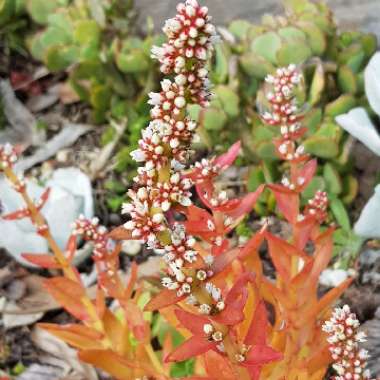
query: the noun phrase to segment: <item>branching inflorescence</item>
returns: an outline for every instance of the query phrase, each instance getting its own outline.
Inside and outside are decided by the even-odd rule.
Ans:
[[[336,308],[330,320],[326,321],[322,329],[329,335],[328,340],[330,346],[329,349],[334,362],[333,367],[338,375],[331,378],[331,380],[366,380],[371,378],[370,372],[366,368],[369,356],[368,351],[360,347],[361,343],[366,342],[366,333],[359,330],[360,324],[355,314],[351,312],[350,307],[346,305],[341,308]]]

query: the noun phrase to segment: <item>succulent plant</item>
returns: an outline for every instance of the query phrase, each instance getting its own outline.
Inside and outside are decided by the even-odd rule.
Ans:
[[[43,28],[33,35],[29,42],[30,50],[34,58],[45,63],[48,69],[54,72],[65,70],[69,71],[69,82],[78,94],[81,100],[88,102],[92,107],[94,121],[100,123],[106,121],[106,116],[112,113],[120,113],[119,101],[127,99],[131,101],[135,100],[142,88],[149,85],[149,72],[153,69],[149,59],[150,48],[156,38],[149,36],[145,39],[134,37],[129,37],[130,26],[125,15],[130,9],[126,2],[124,6],[115,3],[108,5],[99,6],[94,9],[93,1],[71,2],[67,0],[56,0],[49,2],[38,0],[28,0],[27,9],[31,18],[37,23],[42,24]],[[114,112],[113,107],[118,108]]]
[[[371,109],[366,110],[365,108],[359,107],[351,110],[349,113],[338,116],[336,120],[339,125],[361,142],[376,155],[380,156],[380,136],[374,123],[371,119],[377,119],[380,115],[380,53],[378,52],[372,58],[365,70],[364,79],[365,77],[365,89]],[[378,221],[378,217],[380,210],[380,185],[377,185],[374,191],[374,194],[364,208],[359,219],[356,223],[354,230],[358,235],[364,238],[380,238],[380,229]]]

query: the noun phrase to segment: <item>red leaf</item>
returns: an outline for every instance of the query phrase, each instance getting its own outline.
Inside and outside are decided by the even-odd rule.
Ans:
[[[291,182],[295,184],[296,184],[296,190],[299,194],[300,193],[305,189],[313,178],[316,172],[317,166],[317,161],[318,160],[314,159],[309,161],[304,165],[300,166],[296,165],[292,165],[291,176]],[[302,179],[302,184],[298,185],[300,179]]]
[[[239,248],[235,248],[233,249],[225,252],[215,257],[214,261],[210,269],[213,273],[213,275],[217,275],[221,272],[237,258],[241,252]]]
[[[37,266],[47,269],[59,269],[62,267],[61,266],[57,261],[54,256],[53,256],[49,254],[33,254],[25,253],[21,255],[23,256],[22,257],[29,262]]]
[[[226,308],[218,315],[212,319],[225,325],[235,325],[242,322],[244,319],[244,315],[243,310],[247,300],[248,296],[247,282],[254,282],[254,275],[250,273],[245,273],[241,275],[241,276],[228,293],[225,299]]]
[[[237,379],[236,374],[228,359],[222,356],[215,351],[209,350],[204,356],[205,364],[208,376],[209,374],[214,378],[220,380],[232,380]]]
[[[49,188],[47,188],[43,193],[40,198],[40,203],[37,208],[40,210],[43,208],[47,201],[50,194],[51,189]]]
[[[240,250],[239,256],[240,260],[245,258],[254,252],[259,248],[263,241],[264,239],[266,226],[264,228],[254,235],[250,239]]]
[[[306,217],[305,219],[301,221],[296,223],[293,227],[294,244],[299,250],[303,250],[309,240],[310,240],[311,234],[316,224],[316,221],[314,217]]]
[[[75,254],[77,246],[77,236],[73,234],[69,237],[69,238],[66,244],[65,250],[67,255],[67,258],[70,262],[72,260]]]
[[[202,354],[214,348],[215,346],[215,342],[210,342],[204,337],[194,336],[189,339],[176,348],[169,356],[165,358],[165,362],[178,362],[186,360]]]
[[[241,149],[241,143],[242,142],[238,141],[230,147],[230,149],[224,154],[223,154],[217,158],[216,157],[215,164],[219,165],[222,169],[225,169],[232,165],[233,163],[236,159]]]
[[[297,218],[299,214],[299,196],[296,192],[292,191],[285,187],[281,185],[277,185],[271,184],[273,185],[269,185],[270,189],[272,190],[277,202],[277,205],[279,210],[289,222],[294,224],[297,222]]]
[[[209,319],[195,314],[190,313],[181,309],[176,309],[175,311],[175,315],[182,325],[184,327],[190,331],[195,335],[201,335],[202,337],[205,335],[203,329],[205,324],[210,323]]]
[[[262,345],[266,344],[267,334],[268,325],[267,312],[264,302],[260,301],[256,308],[254,315],[253,315],[251,324],[245,338],[245,344],[250,345]]]
[[[30,216],[30,213],[28,209],[22,209],[2,216],[2,219],[10,221],[18,220],[23,219]]]
[[[160,293],[150,300],[143,310],[148,311],[153,311],[158,310],[177,303],[184,299],[185,297],[186,296],[179,297],[177,296],[175,291],[170,290],[166,289],[162,289]]]
[[[283,356],[282,354],[276,351],[270,347],[265,345],[257,345],[252,347],[249,351],[245,362],[244,363],[250,366],[259,366],[275,361],[281,360]]]
[[[241,199],[236,202],[237,204],[232,207],[234,208],[230,210],[226,210],[223,206],[221,207],[222,211],[226,213],[230,218],[236,219],[240,218],[246,214],[252,211],[252,210],[254,206],[264,189],[264,185],[260,185],[256,190],[255,192],[252,192],[248,194]]]

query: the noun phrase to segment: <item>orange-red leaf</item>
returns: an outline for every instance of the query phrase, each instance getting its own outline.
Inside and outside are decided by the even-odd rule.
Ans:
[[[260,301],[257,306],[254,314],[252,318],[252,322],[245,338],[245,343],[248,345],[262,345],[266,343],[267,335],[268,324],[267,311],[264,302]]]
[[[278,208],[279,210],[289,222],[294,224],[297,222],[297,218],[299,214],[299,196],[296,192],[292,191],[281,185],[271,185],[269,186],[273,193],[276,199]]]
[[[27,209],[22,209],[2,216],[2,219],[9,221],[19,220],[29,216],[30,215],[30,211]]]
[[[165,358],[165,362],[178,362],[186,360],[202,354],[214,348],[216,344],[208,341],[205,337],[199,336],[194,336],[187,340],[175,349],[169,356]]]
[[[134,366],[127,360],[121,357],[113,352],[109,350],[87,350],[79,352],[79,356],[80,360],[93,365],[98,368],[106,372],[112,376],[116,379],[121,380],[133,379],[133,370]]]
[[[160,293],[150,300],[143,310],[148,311],[154,311],[177,303],[185,298],[185,296],[179,297],[177,296],[176,292],[171,290],[166,289],[162,289]]]
[[[132,237],[131,231],[130,231],[123,227],[125,226],[119,226],[111,231],[108,235],[109,237],[110,238],[114,240],[137,240]]]
[[[83,325],[77,324],[62,325],[45,323],[40,323],[38,326],[45,330],[74,347],[81,350],[90,349],[101,349],[101,341],[103,337],[100,333],[90,328]]]
[[[64,277],[56,277],[43,281],[46,288],[56,301],[70,313],[77,318],[83,321],[88,320],[89,316],[87,311],[81,300],[85,295],[85,289],[77,283]]]
[[[224,357],[223,357],[214,351],[208,351],[204,356],[205,363],[207,374],[218,380],[231,380],[238,379],[234,370],[229,361]]]
[[[37,254],[23,253],[22,256],[23,258],[32,264],[47,269],[57,269],[61,268],[61,266],[57,261],[54,256],[53,256],[49,254]]]

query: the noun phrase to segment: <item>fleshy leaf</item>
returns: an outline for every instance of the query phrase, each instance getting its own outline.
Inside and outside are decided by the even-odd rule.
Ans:
[[[266,343],[268,323],[267,313],[265,305],[262,300],[257,306],[254,314],[252,320],[250,327],[245,338],[245,344],[250,345],[262,345]]]
[[[54,256],[53,256],[49,254],[33,254],[25,253],[21,255],[23,256],[22,257],[29,262],[37,266],[47,269],[57,269],[61,268],[60,264],[57,261]]]
[[[208,351],[204,356],[207,373],[214,378],[220,380],[233,380],[237,379],[236,374],[233,369],[231,365],[227,359],[214,351]]]
[[[89,316],[85,307],[81,301],[81,299],[85,294],[85,290],[77,283],[64,277],[55,277],[44,281],[44,284],[48,291],[56,300],[60,304],[70,313],[77,318],[83,321],[88,320]]]
[[[195,335],[199,335],[203,336],[204,334],[203,328],[205,324],[209,323],[209,319],[195,314],[190,313],[181,309],[176,309],[175,311],[175,315],[182,325],[184,327],[190,331]]]
[[[355,108],[346,114],[339,115],[336,119],[337,123],[349,133],[361,142],[376,155],[380,155],[380,137],[375,126],[373,124],[364,108]]]
[[[234,144],[231,147],[228,151],[228,152],[220,156],[215,160],[215,164],[219,165],[222,169],[229,168],[227,167],[231,166],[236,159],[241,149],[241,142],[239,141]]]
[[[79,352],[79,358],[83,361],[103,370],[117,379],[120,380],[132,379],[133,375],[132,368],[133,368],[132,364],[123,358],[113,352],[109,350],[87,350]]]
[[[248,365],[254,365],[252,366],[262,365],[275,361],[282,359],[282,354],[276,351],[270,347],[265,345],[257,345],[252,347],[248,353],[247,358],[245,362]]]
[[[279,185],[270,185],[270,189],[272,190],[274,195],[276,199],[279,210],[290,223],[296,223],[299,212],[299,197],[297,193],[288,189],[283,186]]]
[[[171,290],[166,289],[162,289],[159,294],[152,298],[145,307],[143,311],[154,311],[177,303],[186,297],[183,297],[185,296],[179,297],[177,296],[176,292]]]
[[[77,324],[62,325],[45,323],[39,323],[38,326],[74,347],[81,350],[92,349],[102,349],[101,341],[103,337],[99,332],[83,325]]]
[[[165,362],[178,362],[186,360],[202,354],[214,348],[215,344],[214,342],[210,342],[204,337],[194,336],[187,340],[175,349],[169,356],[165,358]]]
[[[380,225],[379,221],[380,209],[380,184],[375,188],[375,192],[363,209],[359,218],[354,227],[355,233],[364,238],[380,238]]]
[[[378,52],[373,56],[365,70],[365,88],[367,97],[370,104],[373,110],[380,116],[380,53]]]

